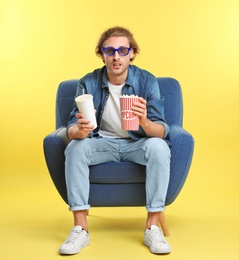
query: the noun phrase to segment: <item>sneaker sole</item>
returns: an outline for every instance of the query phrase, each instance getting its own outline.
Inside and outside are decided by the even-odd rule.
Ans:
[[[74,250],[69,250],[71,249],[67,250],[66,248],[66,250],[62,249],[59,249],[59,254],[64,255],[71,255],[78,254],[81,250],[82,249],[88,246],[89,244],[89,242],[84,245],[82,245],[80,249]]]
[[[146,242],[144,240],[144,244],[148,247],[149,247],[151,253],[156,254],[170,254],[171,253],[171,249],[166,250],[166,249],[158,251],[157,252],[152,250],[151,249],[150,245]]]

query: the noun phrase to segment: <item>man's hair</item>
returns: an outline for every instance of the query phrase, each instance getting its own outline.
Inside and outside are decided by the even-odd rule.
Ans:
[[[128,38],[129,44],[130,45],[129,47],[133,49],[134,55],[131,59],[132,62],[138,53],[139,55],[139,52],[140,50],[138,45],[134,38],[132,33],[127,29],[122,27],[117,26],[115,27],[109,28],[109,29],[102,33],[101,37],[100,37],[97,45],[95,51],[97,56],[102,57],[102,48],[106,40],[111,37],[120,37],[124,36]]]

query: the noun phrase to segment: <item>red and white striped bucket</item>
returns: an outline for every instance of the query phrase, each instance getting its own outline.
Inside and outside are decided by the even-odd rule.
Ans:
[[[121,96],[120,99],[121,118],[121,126],[123,130],[138,130],[139,128],[139,117],[134,114],[132,110],[133,103],[138,102],[138,99],[140,98],[133,96]]]

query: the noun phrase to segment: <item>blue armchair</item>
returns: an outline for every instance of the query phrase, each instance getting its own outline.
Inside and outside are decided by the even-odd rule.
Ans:
[[[99,206],[145,206],[146,201],[145,194],[145,166],[143,166],[128,162],[109,162],[90,167],[90,191],[89,204],[94,207]],[[191,134],[186,131],[182,128],[183,116],[183,109],[182,94],[180,84],[174,78],[158,78],[161,95],[165,98],[165,118],[170,127],[169,138],[172,144],[171,151],[171,159],[170,180],[166,200],[166,205],[171,204],[176,198],[180,192],[186,180],[192,160],[194,148],[194,140]],[[47,166],[52,179],[59,193],[67,204],[67,196],[65,180],[64,163],[64,151],[69,141],[66,135],[66,129],[67,121],[73,105],[78,80],[69,80],[61,83],[58,88],[56,100],[56,128],[57,130],[45,137],[43,142],[44,146],[44,153]]]

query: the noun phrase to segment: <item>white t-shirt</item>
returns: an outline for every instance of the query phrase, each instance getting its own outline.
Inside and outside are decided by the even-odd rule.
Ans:
[[[102,118],[102,123],[101,127],[99,131],[100,136],[111,138],[129,138],[129,135],[127,131],[121,129],[121,123],[120,102],[120,95],[121,95],[124,84],[120,85],[114,85],[109,82],[108,83],[110,94],[105,106]]]

